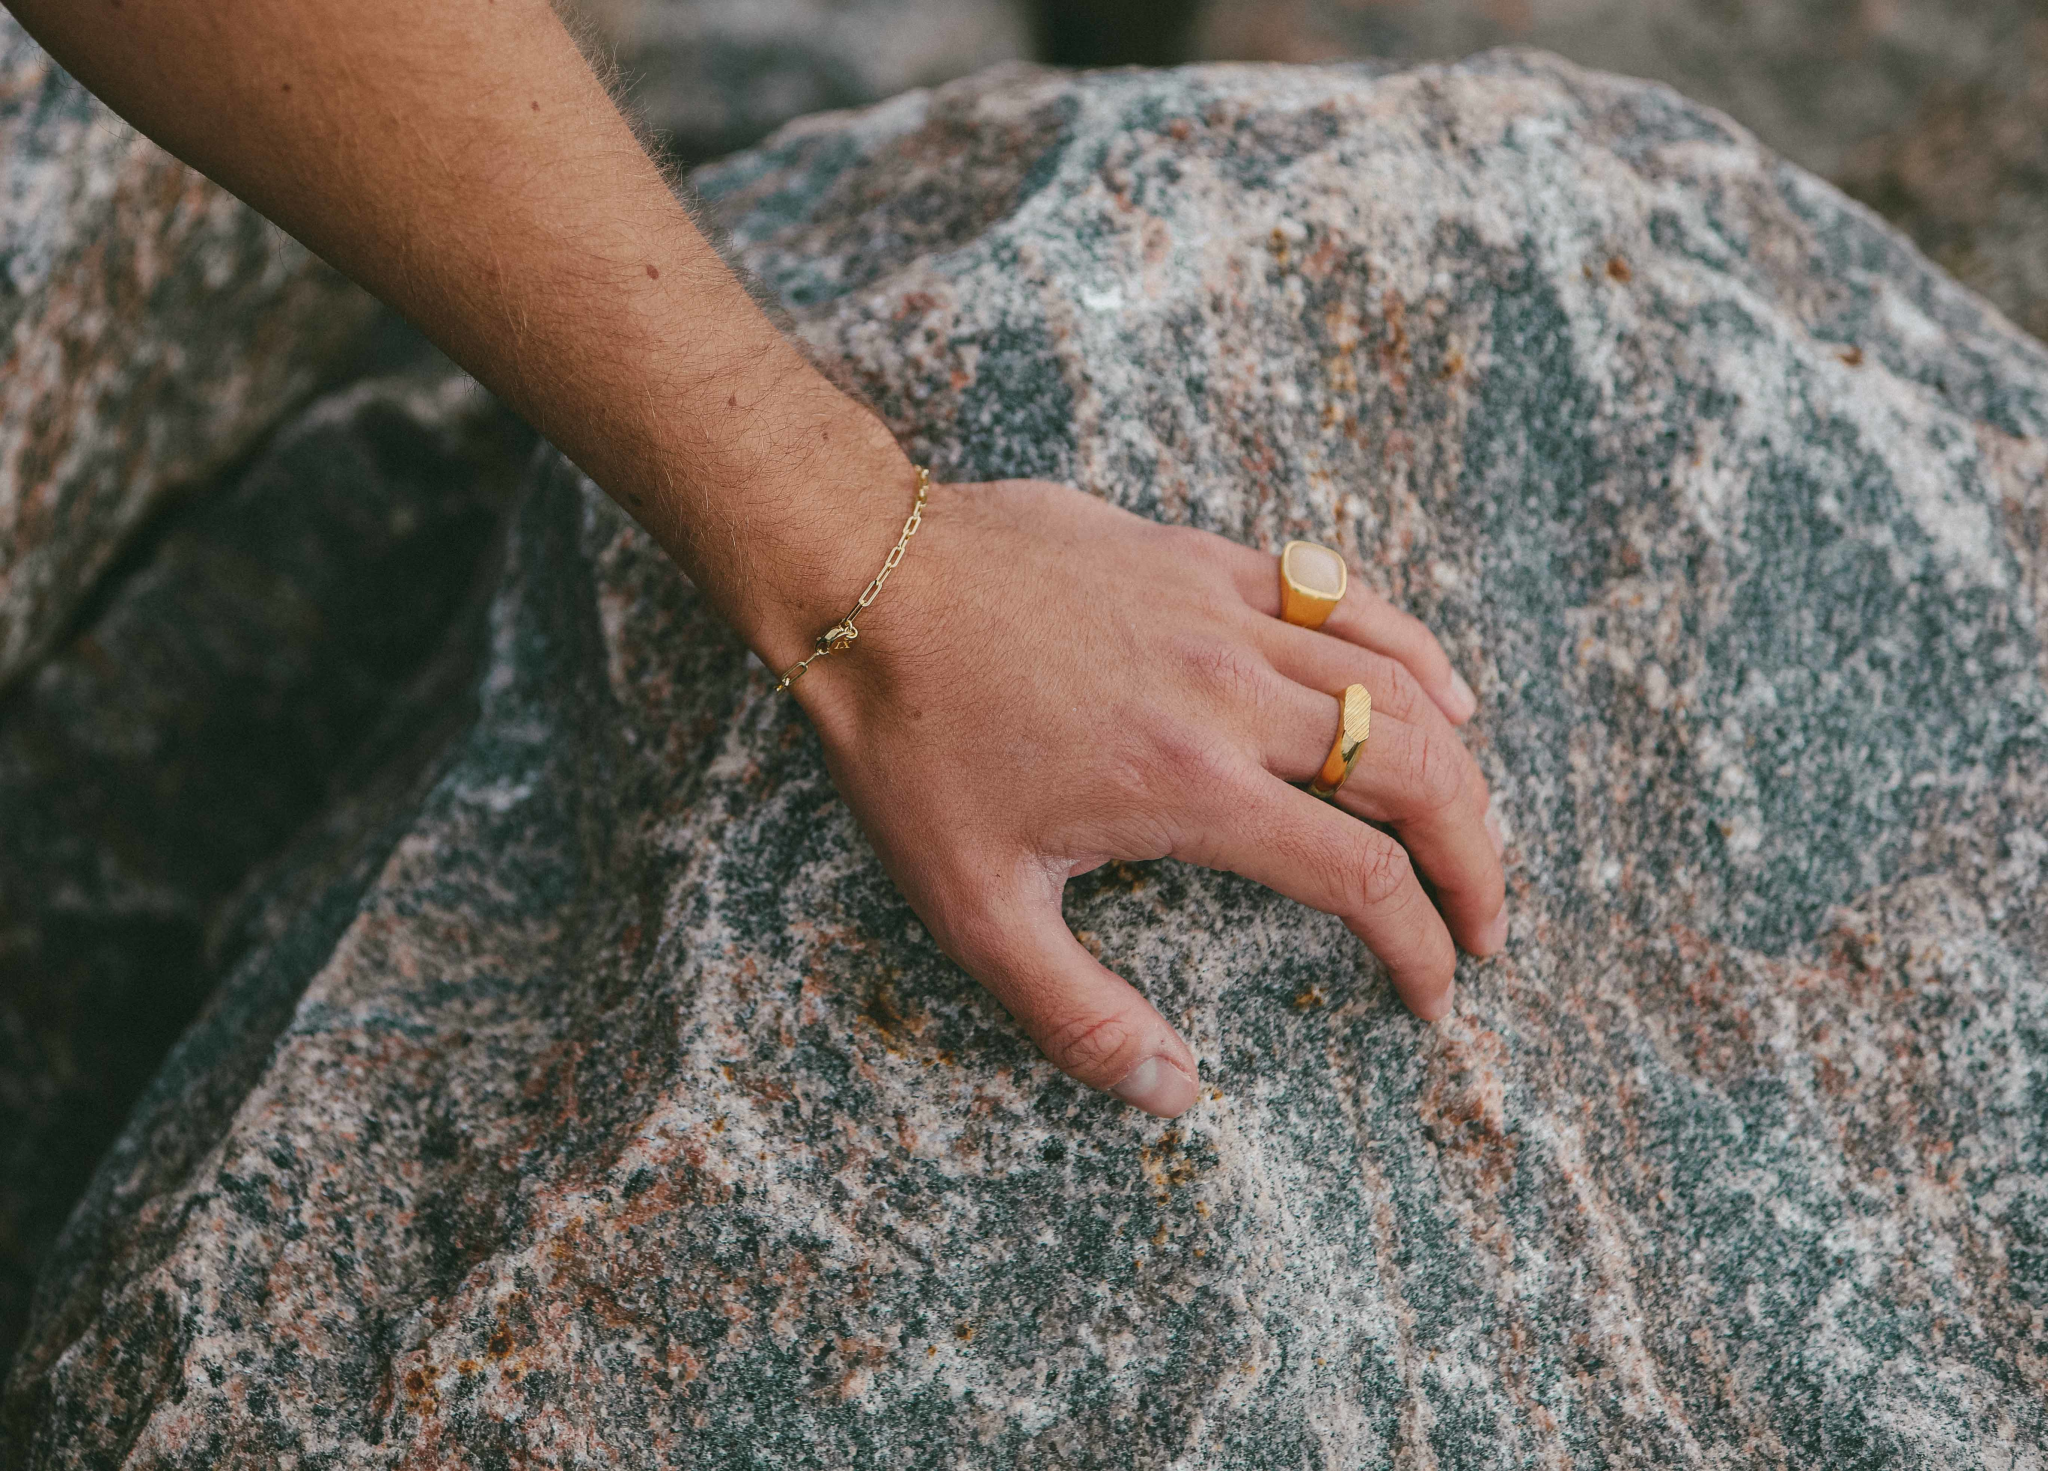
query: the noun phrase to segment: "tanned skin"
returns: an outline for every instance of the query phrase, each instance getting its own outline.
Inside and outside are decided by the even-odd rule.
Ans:
[[[794,690],[822,737],[831,775],[908,899],[942,947],[999,998],[1058,1067],[1164,1117],[1196,1100],[1196,1060],[1169,1021],[1073,938],[1059,912],[1065,880],[1111,859],[1178,858],[1235,871],[1342,919],[1384,963],[1399,994],[1425,1020],[1449,1011],[1456,946],[1489,955],[1505,941],[1504,888],[1485,784],[1452,728],[1473,714],[1475,698],[1422,625],[1355,584],[1322,632],[1280,623],[1274,558],[1197,531],[1153,525],[1062,485],[1018,481],[934,488],[925,524],[848,654],[819,662]],[[912,502],[914,472],[883,424],[829,383],[771,323],[697,228],[545,0],[6,0],[12,11],[63,65],[140,130],[250,203],[403,314],[548,437],[645,526],[772,670],[800,659],[882,563]],[[1296,788],[1320,767],[1336,728],[1335,691],[1357,681],[1373,692],[1373,737],[1335,805]]]

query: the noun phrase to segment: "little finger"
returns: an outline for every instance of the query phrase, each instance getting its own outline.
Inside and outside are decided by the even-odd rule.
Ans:
[[[1397,994],[1419,1018],[1431,1022],[1449,1012],[1456,953],[1443,921],[1416,878],[1407,853],[1394,839],[1265,772],[1253,770],[1218,793],[1196,838],[1177,849],[1176,857],[1236,872],[1303,904],[1337,916],[1386,966]]]

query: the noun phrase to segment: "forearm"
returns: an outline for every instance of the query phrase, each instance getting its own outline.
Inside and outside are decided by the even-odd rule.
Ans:
[[[689,219],[544,0],[6,0],[21,20],[71,71],[149,136],[243,197],[400,311],[524,415],[642,520],[771,663],[798,655],[885,551],[911,483],[901,455],[873,417],[830,387],[761,313]]]

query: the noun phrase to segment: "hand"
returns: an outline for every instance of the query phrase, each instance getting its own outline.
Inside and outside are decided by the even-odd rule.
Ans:
[[[1495,952],[1505,939],[1504,887],[1483,779],[1452,728],[1471,716],[1476,701],[1424,626],[1354,584],[1320,632],[1279,621],[1276,559],[1201,531],[1157,525],[1057,484],[1008,482],[934,488],[923,527],[884,594],[863,617],[856,650],[818,663],[794,688],[821,732],[832,775],[904,894],[943,949],[996,995],[1059,1068],[1150,1113],[1173,1117],[1196,1101],[1196,1063],[1184,1040],[1140,994],[1096,960],[1064,925],[1060,901],[1066,879],[1110,861],[1171,857],[1239,873],[1342,920],[1384,963],[1401,998],[1425,1021],[1449,1011],[1456,944],[1477,955]],[[1294,786],[1320,769],[1337,729],[1336,690],[1364,683],[1373,695],[1372,737],[1333,806]]]

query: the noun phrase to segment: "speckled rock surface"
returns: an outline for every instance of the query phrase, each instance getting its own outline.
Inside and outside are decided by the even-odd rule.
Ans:
[[[804,113],[869,104],[911,88],[944,82],[999,62],[1023,59],[1032,52],[1029,7],[1025,0],[575,0],[575,7],[602,40],[601,50],[615,60],[624,94],[657,137],[680,157],[695,163],[756,142],[775,128]]]
[[[1112,867],[1070,888],[1069,920],[1187,1029],[1211,1089],[1177,1125],[1146,1119],[1064,1081],[927,941],[834,796],[805,723],[641,538],[566,469],[536,479],[514,535],[476,722],[430,795],[356,860],[374,879],[288,902],[151,1090],[62,1244],[4,1399],[22,1466],[1325,1467],[2041,1465],[2048,1342],[2048,839],[2040,592],[2048,575],[2048,358],[1862,209],[1669,92],[1510,53],[1443,70],[1259,69],[1014,78],[807,124],[698,180],[805,330],[950,477],[1043,474],[1256,543],[1320,535],[1442,631],[1484,699],[1471,738],[1506,815],[1514,927],[1503,959],[1466,968],[1456,1016],[1420,1027],[1339,927],[1238,881],[1169,863]]]
[[[237,891],[362,772],[418,745],[422,728],[444,728],[474,667],[435,657],[460,609],[488,594],[486,556],[530,449],[530,434],[450,364],[426,361],[407,374],[353,385],[298,414],[246,468],[175,511],[92,611],[84,628],[0,703],[0,1152],[0,1364],[9,1360],[26,1324],[33,1275],[143,1086],[247,941]]]
[[[374,303],[258,215],[135,133],[57,67],[5,12],[0,12],[0,689],[20,676],[52,643],[129,537],[167,496],[229,462],[313,388],[369,319]]]
[[[1300,61],[1371,55],[1413,63],[1510,43],[1542,46],[1586,65],[1662,80],[1738,118],[1770,146],[1838,183],[1909,231],[1929,254],[2035,334],[2048,339],[2048,9],[2038,0],[1737,0],[1256,0],[1207,0],[1199,47],[1215,59]]]

